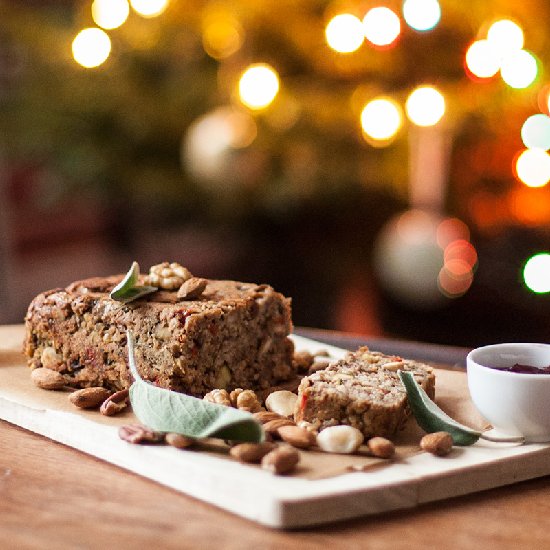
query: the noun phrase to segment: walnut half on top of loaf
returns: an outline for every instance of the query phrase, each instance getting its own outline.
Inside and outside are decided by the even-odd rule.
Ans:
[[[136,357],[141,377],[159,386],[201,397],[214,388],[239,388],[264,389],[288,380],[296,374],[292,364],[293,344],[288,335],[292,329],[290,300],[267,285],[202,279],[200,292],[177,293],[179,288],[163,289],[126,304],[111,299],[108,294],[122,280],[122,276],[93,278],[76,282],[63,289],[55,289],[38,295],[30,305],[25,319],[26,329],[25,351],[31,368],[45,367],[61,373],[70,387],[103,386],[116,391],[128,387],[131,382],[127,365],[126,332],[130,328],[136,339]],[[147,282],[146,277],[140,277],[140,283]]]
[[[370,351],[368,347],[362,347],[355,352],[351,352],[337,362],[304,378],[299,386],[295,417],[296,421],[307,421],[319,429],[338,424],[347,424],[359,429],[366,438],[376,436],[391,437],[403,426],[410,413],[407,401],[406,391],[398,376],[398,370],[409,371],[432,399],[435,393],[435,376],[431,367],[425,364],[414,361]]]

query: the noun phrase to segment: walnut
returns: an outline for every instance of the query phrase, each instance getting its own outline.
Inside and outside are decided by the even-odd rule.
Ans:
[[[229,394],[225,389],[215,389],[207,393],[203,398],[203,400],[213,403],[231,407],[231,402]]]
[[[193,276],[188,269],[175,262],[172,263],[164,262],[163,263],[155,265],[150,268],[149,274],[145,279],[145,284],[168,290],[174,290],[179,289],[184,282],[192,278]]]
[[[260,411],[262,408],[261,404],[257,396],[254,391],[250,390],[244,390],[239,388],[231,392],[230,398],[231,402],[236,408],[248,410],[250,412],[254,413]]]
[[[230,398],[231,406],[235,407],[236,409],[237,405],[237,400],[238,396],[245,390],[242,388],[237,388],[233,390],[232,390],[230,394]]]

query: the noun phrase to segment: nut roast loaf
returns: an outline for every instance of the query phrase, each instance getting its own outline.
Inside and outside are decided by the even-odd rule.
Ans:
[[[122,275],[78,281],[63,289],[50,290],[37,296],[30,305],[25,319],[26,329],[25,351],[32,369],[44,367],[61,373],[70,387],[103,386],[112,390],[120,390],[132,384],[127,364],[126,332],[129,328],[135,336],[137,365],[143,378],[159,386],[201,397],[214,388],[232,389],[237,388],[266,389],[295,376],[292,360],[294,343],[287,337],[292,329],[290,300],[269,286],[231,281],[203,280],[199,297],[183,298],[177,288],[165,288],[130,303],[123,303],[109,298],[110,291],[121,281]],[[140,282],[151,282],[140,276]]]

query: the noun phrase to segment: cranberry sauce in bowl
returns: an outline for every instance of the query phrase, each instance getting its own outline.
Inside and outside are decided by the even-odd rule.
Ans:
[[[539,343],[506,343],[486,346],[472,350],[467,356],[467,368],[468,386],[473,403],[479,411],[494,427],[497,432],[512,436],[524,436],[527,442],[550,442],[550,375],[550,345]]]
[[[514,365],[507,367],[501,367],[489,366],[489,368],[502,371],[518,373],[523,374],[550,374],[550,365],[542,367],[538,367],[530,365],[515,363]]]

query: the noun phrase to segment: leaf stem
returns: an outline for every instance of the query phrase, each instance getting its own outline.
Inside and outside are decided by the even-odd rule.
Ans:
[[[135,360],[135,340],[132,332],[129,329],[126,331],[127,337],[128,358],[129,368],[131,373],[135,381],[143,381],[138,372]]]
[[[500,443],[525,443],[525,437],[521,436],[494,436],[486,435],[485,433],[481,433],[480,438],[488,441]]]

